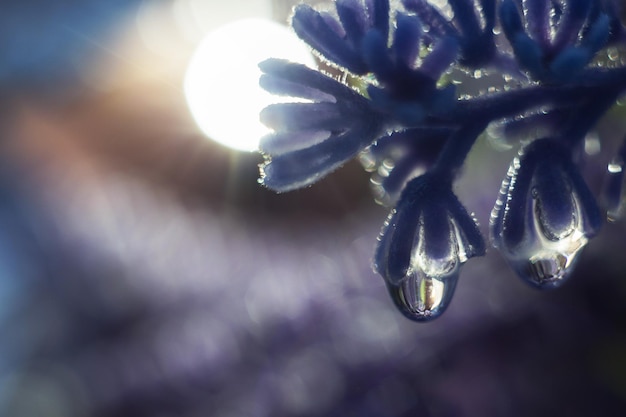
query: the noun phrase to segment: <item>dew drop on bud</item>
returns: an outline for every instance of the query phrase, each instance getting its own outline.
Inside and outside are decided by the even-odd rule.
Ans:
[[[521,277],[533,286],[540,288],[554,288],[560,286],[566,279],[573,270],[579,254],[588,241],[588,239],[580,230],[576,229],[573,233],[566,237],[557,241],[546,239],[541,233],[534,251],[511,261],[511,265]]]
[[[408,274],[406,278],[400,284],[396,285],[388,284],[388,289],[393,300],[396,305],[403,314],[410,319],[416,321],[428,321],[439,317],[446,309],[453,295],[459,275],[459,268],[457,268],[449,275],[436,278],[427,276],[422,270],[416,270]]]

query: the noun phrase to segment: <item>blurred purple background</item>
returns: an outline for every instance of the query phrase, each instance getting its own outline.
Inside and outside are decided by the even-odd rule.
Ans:
[[[183,33],[174,16],[223,12],[214,1],[27,1],[3,6],[0,21],[1,42],[0,245],[0,415],[15,417],[68,417],[485,416],[622,416],[626,411],[626,223],[610,223],[586,249],[571,282],[555,292],[537,292],[521,283],[494,252],[466,264],[452,305],[443,317],[427,325],[409,322],[394,309],[380,278],[371,271],[370,260],[386,210],[372,202],[366,175],[355,162],[311,188],[278,196],[256,184],[258,155],[232,152],[204,138],[190,118],[181,87],[185,66],[204,28],[210,30],[210,18]],[[479,218],[483,232],[512,152],[497,153],[482,141],[472,155],[457,194]],[[604,145],[586,164],[587,179],[599,190],[606,165],[626,125],[623,108],[614,109],[599,130]],[[285,22],[291,3],[275,1],[274,18]],[[162,36],[152,43],[149,33]]]

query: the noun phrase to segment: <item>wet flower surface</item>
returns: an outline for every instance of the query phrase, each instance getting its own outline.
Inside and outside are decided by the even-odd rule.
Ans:
[[[503,183],[491,219],[492,242],[522,279],[538,288],[558,287],[570,275],[583,248],[600,229],[603,215],[578,169],[586,136],[626,89],[626,66],[603,64],[606,59],[615,63],[626,39],[619,1],[582,0],[542,1],[451,0],[440,4],[423,0],[406,0],[390,5],[388,0],[336,0],[334,12],[319,11],[308,5],[296,6],[292,22],[295,31],[331,67],[359,88],[350,96],[329,76],[298,68],[296,64],[269,60],[261,66],[269,77],[299,84],[299,91],[283,88],[276,91],[283,94],[318,88],[320,82],[333,87],[323,92],[336,98],[330,106],[349,110],[322,110],[330,98],[312,98],[296,112],[285,105],[267,110],[293,123],[266,123],[276,131],[260,145],[267,161],[262,167],[262,183],[279,192],[311,184],[359,153],[366,169],[372,171],[377,201],[394,206],[381,235],[373,266],[386,282],[395,303],[406,316],[419,322],[439,316],[448,307],[462,263],[485,252],[478,226],[451,191],[469,152],[485,129],[508,147],[518,146],[522,155],[514,160]],[[620,162],[615,162],[607,184],[609,219],[618,211],[623,185]],[[476,82],[486,73],[501,75],[505,84],[471,94],[461,93],[465,84]],[[276,138],[298,148],[283,152],[271,148]],[[341,114],[341,125],[333,120]]]
[[[484,255],[485,249],[484,242],[473,220],[450,190],[448,185],[439,183],[430,176],[421,176],[408,182],[397,205],[388,218],[379,238],[379,243],[375,259],[375,269],[385,280],[393,300],[403,313],[412,320],[423,321],[433,319],[441,315],[446,308],[454,292],[462,264],[472,257]],[[425,200],[424,196],[430,196],[429,204],[423,204]]]
[[[529,283],[540,288],[560,286],[573,268],[582,248],[599,230],[601,223],[600,212],[591,193],[571,160],[568,148],[550,139],[539,139],[524,148],[520,157],[514,160],[502,185],[500,196],[491,215],[491,228],[494,245],[500,249],[516,272]]]

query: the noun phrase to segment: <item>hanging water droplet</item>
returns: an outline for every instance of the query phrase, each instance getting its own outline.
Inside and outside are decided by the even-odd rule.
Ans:
[[[432,258],[427,255],[424,243],[424,233],[422,227],[418,233],[420,238],[411,260],[411,266],[404,280],[398,285],[388,285],[391,296],[395,303],[405,316],[418,321],[425,321],[433,319],[441,315],[447,307],[452,296],[458,279],[461,264],[468,259],[463,238],[455,223],[450,221],[450,250],[447,256],[440,258]]]
[[[580,223],[568,235],[556,240],[548,239],[541,228],[539,219],[534,220],[536,240],[534,244],[527,252],[510,256],[509,262],[518,275],[533,286],[540,288],[554,288],[560,286],[566,279],[572,271],[581,251],[588,242],[588,238],[581,230],[581,220],[577,212],[576,220]],[[534,210],[536,216],[538,216],[537,210]]]
[[[615,47],[611,47],[607,49],[607,55],[608,59],[612,61],[616,61],[619,59],[620,55],[618,49]]]
[[[553,288],[561,285],[572,271],[582,248],[586,245],[588,240],[582,233],[576,233],[554,246],[549,245],[545,248],[538,251],[526,259],[520,259],[511,263],[516,272],[529,283],[534,286],[541,288]]]
[[[398,286],[394,285],[388,284],[388,289],[392,299],[396,305],[405,316],[416,321],[428,321],[439,317],[447,308],[452,297],[458,280],[459,273],[457,268],[453,273],[444,277],[437,278],[429,277],[420,270],[412,271]]]
[[[540,285],[556,279],[561,279],[566,270],[567,262],[567,258],[560,253],[548,253],[544,255],[537,255],[531,258],[525,266],[528,268],[527,273],[530,278],[534,280]]]
[[[526,282],[537,288],[552,288],[562,285],[571,274],[582,250],[599,229],[601,223],[599,210],[594,199],[589,197],[590,192],[570,159],[559,159],[569,153],[552,139],[538,139],[525,147],[511,165],[502,186],[498,202],[492,212],[490,224],[493,245],[500,250],[513,270]],[[533,159],[542,156],[539,160]]]

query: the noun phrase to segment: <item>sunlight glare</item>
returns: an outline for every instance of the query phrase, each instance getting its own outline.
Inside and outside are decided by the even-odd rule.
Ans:
[[[258,63],[270,57],[281,58],[314,66],[314,61],[309,49],[296,36],[289,28],[269,20],[254,18],[235,21],[220,27],[209,33],[200,44],[193,56],[187,70],[184,86],[185,93],[189,108],[200,129],[210,138],[224,145],[237,150],[252,151],[257,149],[259,139],[269,130],[259,122],[259,112],[267,105],[278,102],[280,98],[271,95],[259,87],[259,78],[261,74]]]

